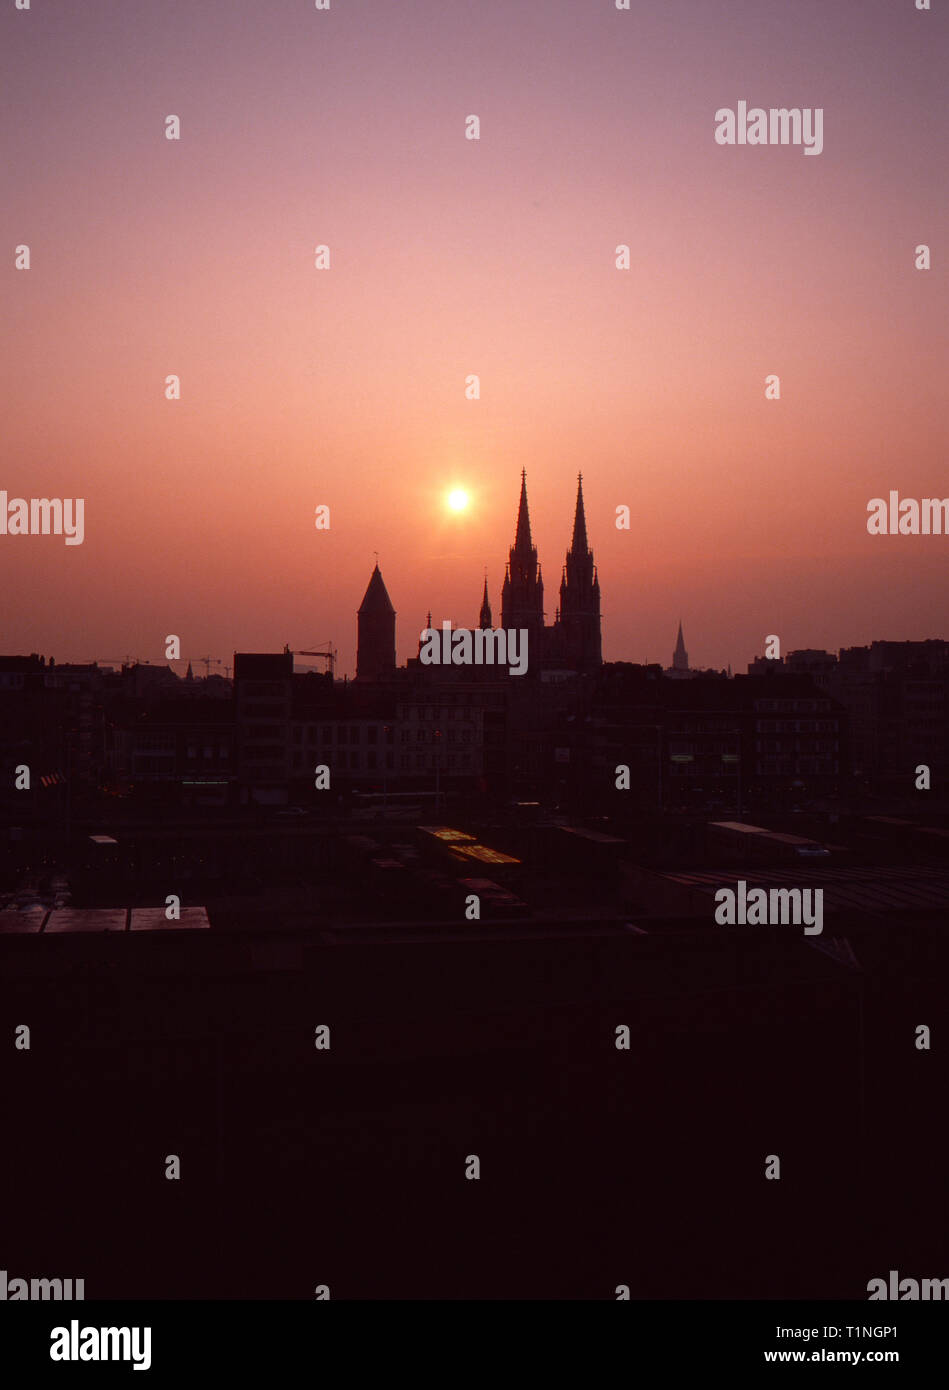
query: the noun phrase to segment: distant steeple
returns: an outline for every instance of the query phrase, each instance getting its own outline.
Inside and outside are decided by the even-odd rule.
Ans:
[[[677,639],[673,660],[673,670],[680,671],[689,671],[688,654],[684,642],[682,623],[680,618]]]
[[[479,628],[484,629],[491,629],[493,626],[492,613],[488,597],[487,578],[485,574],[483,594],[479,619]]]
[[[194,679],[191,661],[189,660],[185,678],[188,683],[193,682]]]

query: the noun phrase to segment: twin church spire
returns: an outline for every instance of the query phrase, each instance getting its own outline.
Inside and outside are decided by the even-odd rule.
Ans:
[[[593,553],[588,544],[581,475],[579,475],[572,542],[565,561],[560,589],[560,603],[552,626],[545,625],[542,572],[531,536],[525,469],[522,476],[514,543],[509,552],[509,559],[502,588],[501,627],[528,630],[529,651],[539,654],[536,664],[581,671],[601,665],[600,593]],[[481,615],[487,603],[486,585]]]

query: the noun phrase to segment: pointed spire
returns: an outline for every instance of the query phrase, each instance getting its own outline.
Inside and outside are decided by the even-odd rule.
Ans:
[[[589,548],[588,545],[582,487],[582,472],[578,477],[578,486],[573,537],[571,551],[576,556],[586,557]]]
[[[522,469],[522,479],[515,539],[514,550],[519,555],[528,555],[532,548],[526,486],[526,469]]]
[[[358,613],[394,613],[394,609],[386,589],[378,564],[376,563]]]
[[[684,641],[681,618],[679,622],[677,640],[673,660],[673,670],[685,671],[689,670],[688,655]]]
[[[479,619],[479,627],[482,629],[490,629],[493,627],[492,614],[488,596],[487,579],[487,574],[485,573],[484,585],[482,601]]]

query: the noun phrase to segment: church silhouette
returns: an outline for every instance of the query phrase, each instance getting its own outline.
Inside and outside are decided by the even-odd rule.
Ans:
[[[527,630],[531,671],[546,667],[582,673],[602,666],[600,588],[593,552],[588,543],[581,474],[578,483],[572,539],[562,570],[559,600],[552,625],[545,622],[543,577],[536,546],[532,544],[525,470],[523,470],[514,541],[510,548],[501,593],[501,628]],[[395,611],[377,562],[358,611],[357,681],[383,680],[396,669]],[[477,627],[490,629],[494,622],[485,578]]]

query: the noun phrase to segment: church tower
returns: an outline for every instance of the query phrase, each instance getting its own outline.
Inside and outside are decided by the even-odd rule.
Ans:
[[[560,591],[560,624],[563,635],[563,656],[570,669],[581,671],[598,667],[602,664],[601,643],[600,589],[592,551],[588,545],[582,489],[582,475],[579,475],[574,527],[571,547],[566,556]]]
[[[357,624],[357,655],[356,680],[380,680],[395,671],[395,613],[377,563],[358,611]]]
[[[509,551],[509,561],[502,589],[501,626],[506,629],[526,629],[528,633],[528,657],[529,669],[538,670],[541,662],[544,620],[542,575],[538,564],[536,547],[532,546],[526,488],[526,470],[522,470],[522,482],[514,545]]]
[[[681,620],[680,618],[677,640],[673,658],[673,670],[679,672],[685,672],[689,671],[688,653],[685,647]]]

